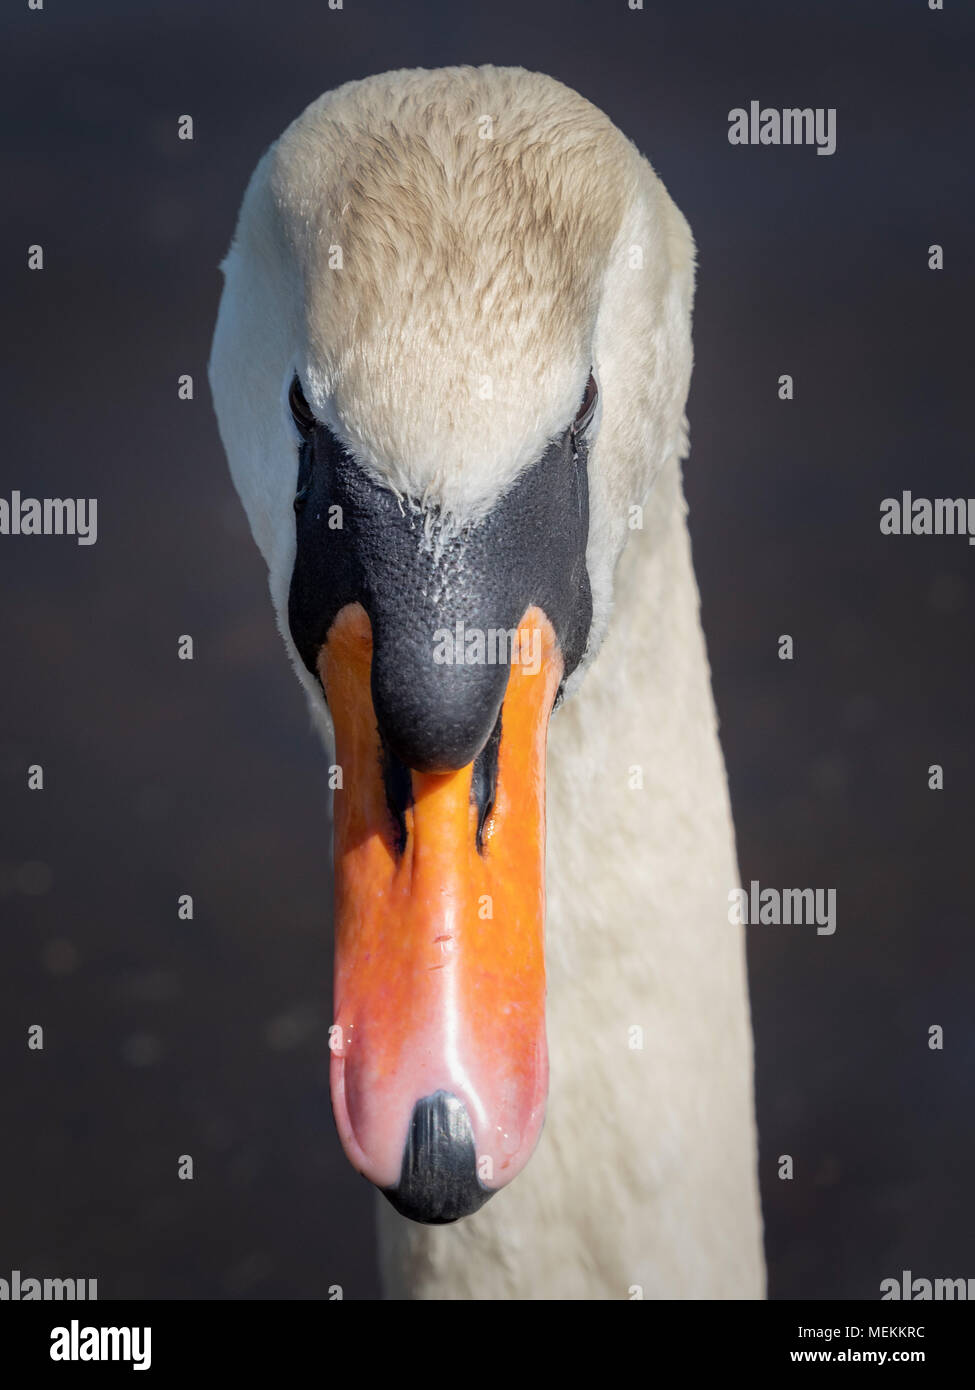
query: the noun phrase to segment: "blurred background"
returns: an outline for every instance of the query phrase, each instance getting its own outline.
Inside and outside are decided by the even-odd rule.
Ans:
[[[548,71],[600,105],[649,157],[694,230],[700,255],[686,492],[745,882],[837,888],[836,936],[772,927],[748,929],[770,1296],[876,1298],[884,1276],[975,1277],[973,944],[972,550],[961,537],[881,537],[878,503],[906,488],[930,498],[971,494],[971,12],[914,1],[667,0],[632,12],[624,0],[350,1],[334,12],[321,0],[166,0],[163,14],[120,0],[89,1],[9,14],[1,131],[8,191],[0,228],[6,327],[0,493],[99,498],[98,544],[0,536],[0,942],[0,1271],[98,1278],[100,1298],[324,1297],[335,1282],[352,1298],[378,1296],[371,1193],[340,1153],[326,1098],[331,957],[325,764],[274,625],[262,564],[227,475],[204,374],[226,252],[247,178],[262,151],[312,98],[345,80],[396,67],[492,62]],[[838,152],[729,146],[728,111],[755,98],[764,105],[838,108]],[[174,1180],[181,1153],[195,1156],[195,1181]],[[777,378],[789,372],[797,385],[793,403],[778,400]],[[29,244],[44,245],[44,273],[26,271]],[[26,791],[30,763],[44,764],[44,792]],[[796,1180],[777,1180],[780,1153],[796,1157]],[[44,1025],[44,1052],[26,1050],[27,1027]],[[796,660],[777,660],[778,634],[794,636]],[[175,659],[179,634],[194,636],[195,660]],[[929,271],[927,247],[945,246],[945,270]],[[176,399],[181,373],[193,374],[195,400]],[[930,764],[944,765],[944,791],[927,789]],[[192,143],[175,138],[182,113],[196,122]],[[182,893],[195,901],[193,921],[176,919]],[[927,1048],[932,1024],[944,1027],[944,1051]]]

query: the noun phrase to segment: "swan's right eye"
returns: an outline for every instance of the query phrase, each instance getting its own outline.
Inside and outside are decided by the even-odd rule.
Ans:
[[[307,403],[300,384],[299,378],[296,374],[293,378],[289,392],[289,405],[294,423],[304,439],[308,439],[312,436],[317,426],[318,422]]]

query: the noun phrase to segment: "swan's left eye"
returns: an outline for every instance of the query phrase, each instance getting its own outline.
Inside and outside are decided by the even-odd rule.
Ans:
[[[584,432],[593,418],[598,397],[598,391],[594,377],[590,372],[582,402],[580,406],[572,426],[572,433],[577,436]]]
[[[294,375],[289,392],[289,405],[294,422],[302,436],[308,440],[314,432],[318,423],[306,401],[297,375]]]

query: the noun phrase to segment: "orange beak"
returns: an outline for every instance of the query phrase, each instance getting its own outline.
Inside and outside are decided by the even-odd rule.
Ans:
[[[469,1213],[517,1174],[527,1161],[541,1132],[547,1086],[544,947],[545,751],[549,717],[564,666],[553,628],[539,608],[528,609],[520,624],[503,705],[494,802],[478,832],[482,812],[473,793],[475,763],[444,774],[409,772],[411,795],[398,826],[387,797],[382,746],[371,696],[372,632],[366,610],[352,602],[336,616],[319,657],[319,671],[332,715],[341,780],[334,799],[335,920],[335,1020],[331,1035],[331,1095],[339,1134],[349,1160],[408,1216],[441,1223]]]

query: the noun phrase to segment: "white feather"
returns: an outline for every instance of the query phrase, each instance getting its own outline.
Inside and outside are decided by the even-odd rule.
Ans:
[[[294,556],[295,439],[285,397],[296,369],[311,403],[376,478],[425,512],[431,539],[477,521],[572,418],[592,366],[601,390],[590,458],[591,526],[587,557],[595,608],[589,651],[549,732],[548,1020],[553,1082],[545,1133],[526,1171],[475,1216],[449,1228],[420,1228],[381,1207],[381,1247],[392,1293],[417,1297],[582,1298],[762,1296],[764,1285],[752,1089],[751,1042],[742,928],[728,924],[728,893],[738,882],[724,768],[719,748],[680,481],[690,369],[694,248],[689,229],[650,166],[600,111],[550,77],[489,67],[397,72],[346,85],[314,102],[261,160],[248,187],[231,251],[209,371],[222,437],[252,529],[268,565],[271,593],[284,641],[326,740],[329,720],[318,686],[300,663],[287,627],[287,596]],[[630,529],[635,506],[645,506],[643,529]],[[642,769],[643,790],[630,789],[632,767]]]

